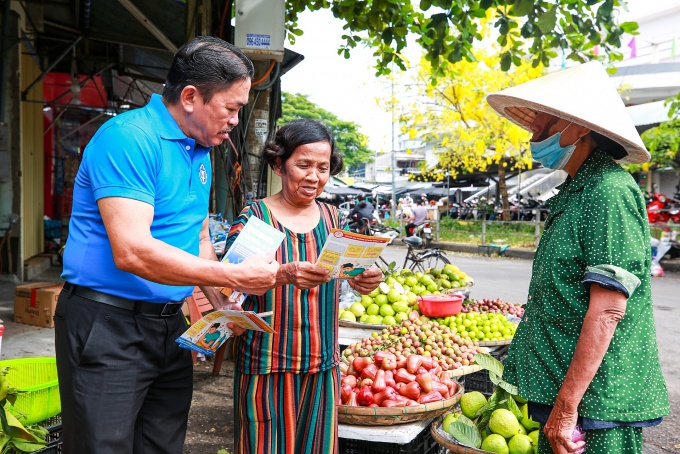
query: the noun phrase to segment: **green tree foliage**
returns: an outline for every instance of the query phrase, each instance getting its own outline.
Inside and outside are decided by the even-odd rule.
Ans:
[[[337,116],[313,103],[305,95],[282,92],[282,116],[279,122],[279,126],[296,119],[305,118],[320,121],[329,127],[335,138],[337,148],[343,156],[345,170],[372,161],[374,153],[367,147],[367,137],[358,130],[359,126],[353,122],[340,120]]]
[[[519,66],[523,57],[530,56],[534,66],[548,65],[550,59],[557,56],[556,49],[563,49],[571,60],[582,62],[592,59],[592,50],[597,44],[609,60],[622,60],[622,55],[617,50],[621,45],[622,34],[636,34],[637,24],[632,22],[618,23],[618,10],[625,7],[625,0],[421,0],[417,2],[408,0],[287,0],[287,27],[291,43],[304,32],[297,27],[298,14],[306,10],[330,9],[335,17],[345,22],[344,44],[337,52],[349,58],[350,50],[363,43],[375,49],[377,74],[390,73],[390,63],[395,62],[401,69],[405,69],[405,63],[401,54],[411,35],[424,50],[426,59],[437,72],[443,62],[455,63],[463,60],[474,61],[473,44],[483,39],[481,21],[491,20],[496,31],[495,38],[502,49],[499,61],[502,70],[508,70],[512,64]]]
[[[665,105],[669,107],[669,120],[660,124],[659,126],[644,131],[641,135],[643,142],[651,154],[651,159],[649,163],[638,165],[627,165],[628,170],[632,172],[641,171],[647,171],[651,168],[662,168],[671,167],[680,171],[680,92],[677,96],[669,98],[665,101]]]
[[[499,188],[504,210],[509,207],[505,180],[506,170],[530,169],[533,161],[528,150],[529,132],[500,116],[490,107],[486,100],[487,95],[541,76],[543,72],[542,64],[535,68],[525,61],[520,65],[507,72],[498,68],[499,55],[478,48],[473,62],[463,61],[441,65],[442,75],[432,82],[429,64],[423,60],[416,71],[406,76],[401,84],[407,92],[391,101],[399,111],[399,118],[405,132],[413,139],[417,137],[432,145],[439,158],[438,164],[432,169],[423,168],[420,175],[410,177],[412,181],[443,181],[446,171],[455,178],[460,174],[486,170],[492,164],[498,164]],[[409,97],[413,102],[405,102]]]

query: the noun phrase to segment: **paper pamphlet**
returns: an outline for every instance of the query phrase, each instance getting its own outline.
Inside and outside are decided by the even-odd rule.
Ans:
[[[347,231],[336,229],[332,229],[320,254],[317,265],[327,268],[330,272],[331,278],[350,279],[361,273],[372,266],[391,238],[384,238],[362,235]]]
[[[252,255],[262,255],[277,250],[285,237],[284,233],[267,224],[255,216],[251,216],[227,252],[222,259],[222,262],[227,263],[239,264]],[[245,299],[246,295],[234,290],[230,296],[230,301],[240,303]]]
[[[239,264],[252,255],[265,254],[277,250],[285,237],[284,233],[267,224],[255,216],[251,216],[244,227],[241,231],[232,245],[222,259],[223,262]]]
[[[205,355],[211,355],[232,335],[232,331],[227,327],[227,323],[233,323],[242,328],[272,333],[276,332],[267,323],[263,318],[272,315],[272,312],[267,313],[257,314],[251,311],[225,310],[220,310],[209,313],[195,323],[176,340],[181,347],[199,352]]]

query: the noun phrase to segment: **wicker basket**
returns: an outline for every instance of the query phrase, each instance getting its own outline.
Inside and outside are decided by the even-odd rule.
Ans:
[[[458,403],[464,391],[463,386],[459,384],[457,393],[453,396],[441,401],[404,407],[374,407],[376,408],[356,406],[337,405],[339,422],[344,424],[365,425],[376,425],[383,426],[408,423],[430,418],[434,418],[446,412]]]
[[[512,341],[511,339],[503,339],[505,340],[489,341],[478,341],[479,346],[491,347],[494,346],[501,346],[510,345]]]
[[[464,292],[469,290],[475,284],[474,280],[471,280],[467,282],[466,281],[465,285],[458,287],[446,289],[442,289],[441,292],[445,294],[456,293],[464,293]]]
[[[338,324],[342,327],[363,329],[372,331],[375,330],[381,330],[390,326],[381,324],[371,324],[360,322],[354,322],[347,320],[339,320]],[[367,334],[370,336],[370,333]]]
[[[430,426],[430,431],[433,438],[438,444],[453,453],[458,454],[493,454],[488,451],[464,446],[457,443],[451,440],[440,432],[442,421],[442,417],[438,417]]]
[[[450,376],[452,379],[474,373],[482,370],[481,366],[474,364],[472,365],[464,366],[454,369],[448,371]]]

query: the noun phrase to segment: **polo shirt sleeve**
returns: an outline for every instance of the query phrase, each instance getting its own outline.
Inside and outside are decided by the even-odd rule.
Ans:
[[[584,252],[586,267],[582,282],[587,289],[594,283],[604,288],[620,292],[629,298],[640,284],[638,276],[642,275],[649,251],[649,238],[645,237],[644,220],[639,212],[634,190],[626,185],[612,182],[599,184],[592,188],[586,187],[584,195],[584,208],[582,215],[580,229],[581,245]]]
[[[108,197],[120,197],[138,200],[154,206],[156,188],[156,180],[161,166],[159,148],[159,144],[153,142],[145,132],[137,126],[128,123],[112,125],[101,132],[87,150],[87,158],[91,183],[95,200]]]

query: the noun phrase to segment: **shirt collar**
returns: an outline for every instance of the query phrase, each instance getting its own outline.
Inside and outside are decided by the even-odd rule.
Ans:
[[[164,139],[171,140],[182,140],[188,138],[184,132],[183,132],[174,118],[170,113],[159,94],[152,94],[151,99],[147,106],[152,116],[158,118],[154,125],[157,130],[159,135]]]
[[[604,152],[598,149],[594,149],[590,154],[578,170],[574,178],[568,177],[563,185],[563,188],[571,192],[575,192],[580,191],[593,176],[596,171],[607,159],[608,155]]]

